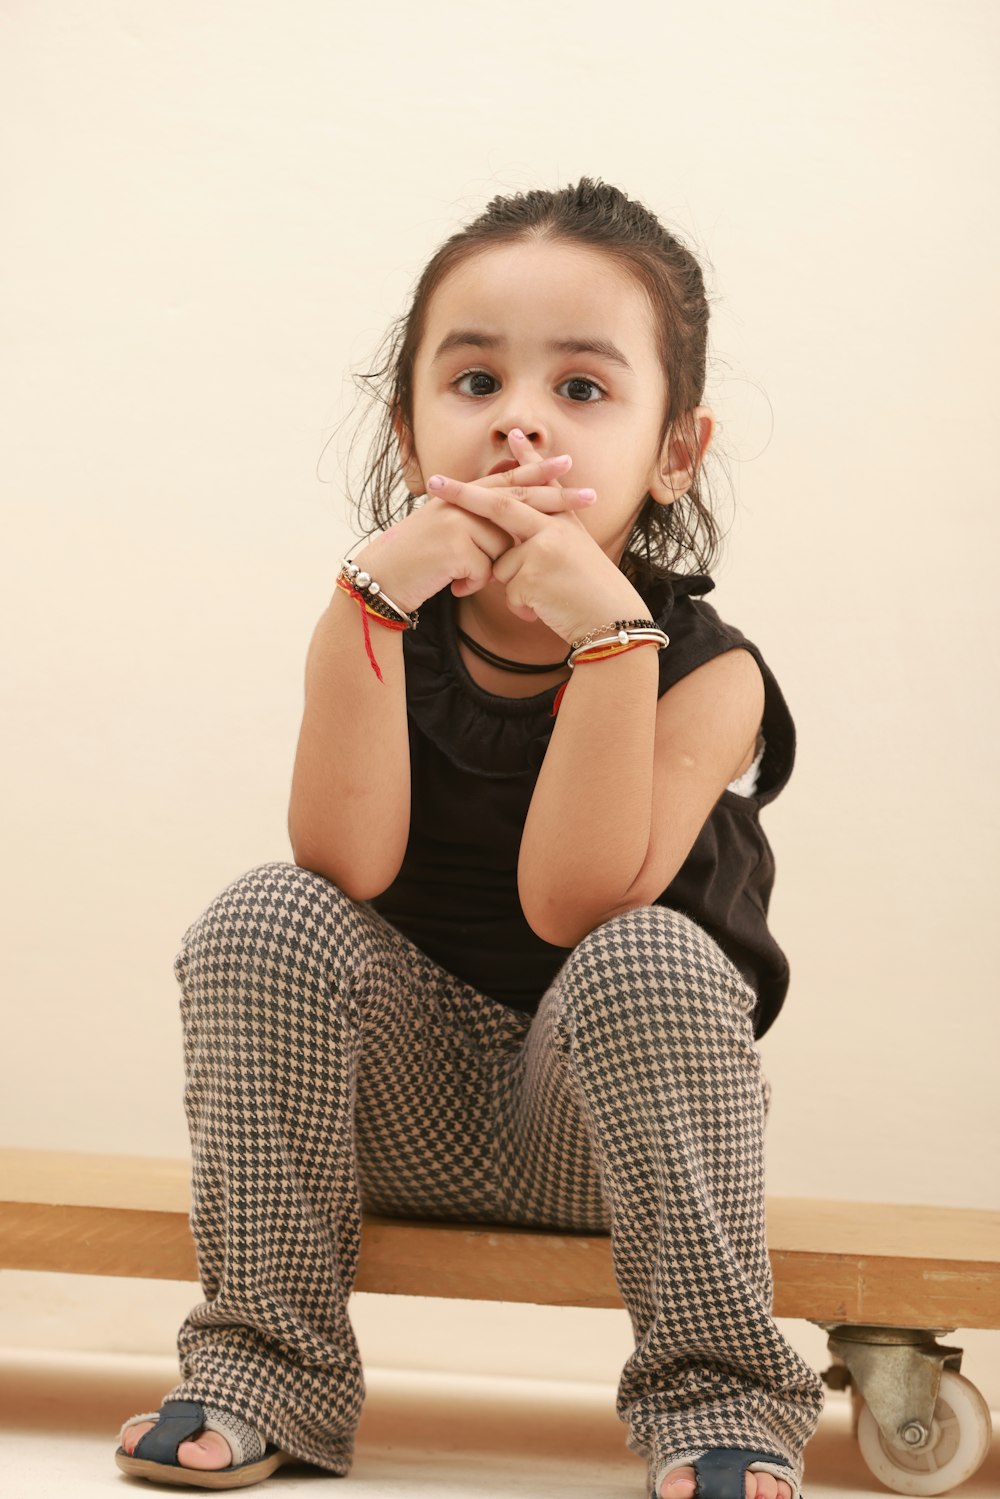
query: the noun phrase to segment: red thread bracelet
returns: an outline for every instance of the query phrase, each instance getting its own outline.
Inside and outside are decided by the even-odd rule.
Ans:
[[[606,659],[614,655],[626,653],[631,650],[647,645],[658,645],[657,640],[638,640],[626,645],[620,645],[611,649],[603,649],[598,653],[592,656],[582,655],[576,657],[576,665]],[[556,717],[570,679],[566,680],[558,689],[551,712],[551,716]]]
[[[349,597],[355,600],[361,605],[365,647],[368,658],[379,681],[385,683],[372,648],[368,620],[370,615],[386,628],[402,632],[409,627],[401,621],[389,620],[375,610],[370,608],[364,594],[343,579],[337,578],[337,586],[347,593]]]

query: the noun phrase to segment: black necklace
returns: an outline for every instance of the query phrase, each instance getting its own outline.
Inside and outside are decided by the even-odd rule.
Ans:
[[[532,664],[514,661],[496,654],[472,639],[456,623],[456,632],[463,642],[479,657],[498,668],[521,674],[537,674],[548,673],[566,666],[568,658],[549,664]]]

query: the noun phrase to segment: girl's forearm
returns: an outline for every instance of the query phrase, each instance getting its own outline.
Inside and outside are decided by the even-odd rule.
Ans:
[[[288,827],[295,862],[329,878],[354,899],[369,899],[389,886],[402,863],[409,831],[410,775],[402,641],[402,634],[369,620],[371,644],[384,680],[379,682],[365,651],[360,605],[338,588],[314,631],[307,658],[305,704],[293,770]]]
[[[646,646],[610,659],[577,666],[566,690],[532,798],[520,846],[518,881],[523,910],[534,930],[547,941],[570,947],[619,908],[644,864],[651,840],[654,750],[658,682],[657,651]]]

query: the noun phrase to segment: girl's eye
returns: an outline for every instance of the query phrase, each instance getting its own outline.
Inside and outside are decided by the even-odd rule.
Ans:
[[[497,383],[494,378],[486,372],[481,370],[469,370],[460,375],[453,383],[460,393],[475,396],[491,395],[493,391],[480,387],[469,390],[462,390],[464,381],[471,381],[475,382],[484,381],[494,385]]]
[[[582,399],[574,392],[569,398],[582,404],[595,403],[595,398],[593,394],[587,394],[588,387],[591,393],[596,393],[596,400],[602,400],[606,393],[596,382],[588,378],[580,377],[573,377],[562,384],[578,391],[583,387],[584,393]]]
[[[607,395],[607,391],[593,379],[589,379],[582,375],[573,375],[555,389],[567,393],[567,398],[581,406],[594,406]],[[495,375],[487,375],[486,370],[466,370],[452,383],[461,396],[494,396],[499,389],[499,382]]]

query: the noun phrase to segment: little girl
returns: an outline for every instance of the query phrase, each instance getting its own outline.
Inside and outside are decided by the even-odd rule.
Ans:
[[[763,1137],[770,1093],[754,1043],[773,1023],[787,991],[787,965],[765,923],[774,865],[757,817],[792,771],[795,732],[782,696],[758,649],[703,601],[718,535],[700,485],[715,418],[703,404],[709,310],[697,261],[642,205],[584,178],[573,188],[499,198],[431,258],[390,347],[382,427],[366,482],[373,537],[343,566],[311,642],[288,821],[294,863],[268,863],[232,883],[186,933],[174,967],[181,987],[193,1170],[192,1224],[205,1297],[179,1331],[181,1378],[161,1409],[126,1422],[116,1460],[127,1473],[206,1487],[243,1487],[295,1458],[347,1475],[366,1387],[347,1305],[357,1270],[362,1212],[609,1233],[616,1279],[636,1337],[616,1394],[629,1448],[647,1459],[650,1499],[800,1499],[804,1450],[823,1409],[822,1383],[775,1326],[765,1228]]]

